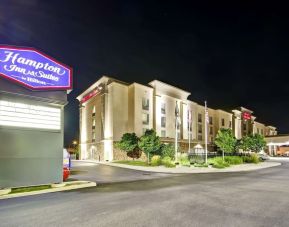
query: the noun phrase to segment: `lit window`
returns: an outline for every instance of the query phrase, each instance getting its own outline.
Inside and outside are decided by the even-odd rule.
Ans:
[[[96,114],[95,115],[96,111],[96,107],[94,106],[93,106],[92,114],[93,118]]]
[[[145,113],[142,113],[142,123],[146,125],[150,124],[149,123],[149,114]]]
[[[161,112],[162,114],[166,114],[166,105],[163,101],[161,104]]]
[[[142,100],[142,109],[145,110],[149,110],[149,99],[143,97]]]
[[[161,127],[165,128],[166,126],[166,117],[161,117]]]

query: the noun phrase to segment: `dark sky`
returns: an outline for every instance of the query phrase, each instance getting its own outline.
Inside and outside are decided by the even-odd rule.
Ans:
[[[221,3],[220,1],[191,1],[187,3],[180,1],[120,1],[104,0],[100,1],[38,0],[0,0],[0,43],[21,46],[32,46],[74,68],[74,90],[69,95],[69,102],[65,114],[65,140],[66,144],[78,136],[78,103],[74,98],[104,74],[129,82],[147,83],[155,78],[192,92],[190,99],[202,103],[207,99],[209,107],[229,109],[240,106],[244,106],[254,111],[258,121],[278,127],[279,133],[288,133],[289,95],[288,83],[289,67],[288,61],[289,49],[289,18],[286,5],[278,5],[275,0],[269,3],[250,1],[235,1]]]

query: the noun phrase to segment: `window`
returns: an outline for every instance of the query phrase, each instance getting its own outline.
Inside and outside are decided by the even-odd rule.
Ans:
[[[95,142],[95,132],[92,132],[92,142]]]
[[[161,137],[166,137],[166,131],[165,130],[161,130]]]
[[[202,125],[200,123],[198,126],[198,133],[202,133]]]
[[[243,129],[246,130],[247,130],[247,126],[245,122],[243,125]]]
[[[166,117],[161,117],[161,127],[165,128],[166,126]]]
[[[150,124],[149,123],[149,114],[145,113],[142,113],[142,123],[146,125]]]
[[[213,119],[211,115],[209,118],[209,124],[212,125],[213,123]]]
[[[198,113],[198,122],[201,123],[202,121],[202,114]]]
[[[93,118],[96,114],[95,115],[96,109],[96,108],[97,107],[93,106],[92,114]]]
[[[198,135],[198,140],[201,141],[202,141],[202,135]]]
[[[229,128],[232,128],[232,121],[229,121]]]
[[[225,124],[225,119],[223,117],[221,120],[221,126],[223,126],[224,128]]]
[[[212,135],[213,135],[213,127],[210,127],[209,130],[209,134]]]
[[[162,114],[166,114],[166,105],[163,101],[161,104],[161,112]]]
[[[149,110],[149,99],[145,98],[142,98],[142,109],[145,110]]]
[[[192,125],[189,121],[187,126],[188,128],[187,127],[188,131],[192,132],[190,131],[192,131]]]

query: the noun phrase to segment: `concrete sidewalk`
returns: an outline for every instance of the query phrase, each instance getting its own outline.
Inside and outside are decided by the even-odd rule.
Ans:
[[[161,173],[170,173],[174,174],[189,173],[202,173],[233,172],[237,172],[250,171],[279,166],[282,164],[278,162],[262,162],[258,164],[249,164],[233,165],[227,168],[221,169],[206,167],[183,167],[183,166],[175,168],[167,168],[163,166],[150,167],[136,166],[122,164],[106,162],[99,162],[91,160],[86,160],[82,162],[91,162],[106,165],[136,170],[143,171]]]

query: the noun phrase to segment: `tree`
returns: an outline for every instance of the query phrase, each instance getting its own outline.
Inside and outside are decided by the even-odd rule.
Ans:
[[[171,144],[162,144],[161,151],[161,156],[164,157],[171,157],[169,158],[174,159],[175,155],[175,150],[173,145]]]
[[[251,137],[246,135],[247,136],[243,136],[242,140],[241,138],[241,143],[240,147],[243,151],[247,151],[250,150],[252,145],[251,144],[252,142]]]
[[[232,130],[230,129],[221,128],[218,132],[216,137],[215,140],[215,144],[222,150],[223,162],[224,160],[224,153],[230,153],[234,152],[237,140],[236,139],[233,135],[232,132]]]
[[[138,146],[139,139],[136,135],[135,133],[124,133],[120,141],[116,144],[117,148],[118,148],[123,151],[127,153],[127,156],[133,158],[133,159],[137,158],[137,159],[141,157],[141,153],[142,153]]]
[[[263,135],[257,134],[253,134],[255,135],[250,135],[250,138],[249,149],[254,152],[259,152],[263,150],[266,146],[266,142]]]
[[[162,145],[160,139],[156,134],[156,132],[152,129],[150,130],[146,130],[144,135],[140,137],[140,139],[138,143],[139,148],[145,153],[147,157],[148,163],[150,162],[150,155],[160,155],[161,145]]]

